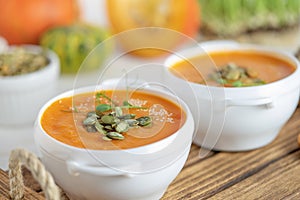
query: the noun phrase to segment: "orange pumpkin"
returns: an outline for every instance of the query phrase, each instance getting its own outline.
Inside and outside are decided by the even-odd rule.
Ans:
[[[77,19],[79,15],[79,11],[78,6],[76,0],[0,0],[0,11],[1,15],[0,20],[0,35],[5,38],[6,38],[9,44],[38,44],[39,38],[43,32],[49,28],[54,26],[65,25],[72,23]]]
[[[182,41],[183,36],[191,37],[194,38],[198,33],[200,26],[200,8],[197,0],[149,0],[145,1],[137,0],[106,0],[107,6],[108,20],[112,28],[112,32],[116,34],[127,30],[126,34],[120,34],[118,39],[124,49],[140,56],[155,56],[160,54],[175,47]],[[165,28],[169,30],[174,30],[169,32],[162,29],[137,29],[135,28],[154,27]],[[176,31],[185,35],[176,34]],[[131,29],[136,29],[135,31]]]

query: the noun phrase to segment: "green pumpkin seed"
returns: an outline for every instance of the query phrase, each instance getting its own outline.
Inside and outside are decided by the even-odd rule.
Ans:
[[[257,78],[258,76],[258,72],[257,72],[251,68],[247,68],[246,71],[247,75],[251,78]]]
[[[115,121],[113,116],[111,115],[105,115],[101,117],[101,121],[105,124],[113,124]]]
[[[137,120],[133,119],[126,119],[125,121],[130,127],[137,126],[139,123]]]
[[[108,132],[104,130],[102,125],[97,121],[95,124],[95,126],[94,126],[98,132],[104,135]]]
[[[252,86],[261,84],[265,84],[265,82],[259,79],[257,79],[258,73],[254,70],[251,68],[245,68],[238,66],[234,63],[229,63],[229,64],[223,67],[222,67],[214,73],[210,74],[209,77],[210,78],[220,84],[233,87]]]
[[[102,139],[106,141],[111,141],[112,139],[106,136],[103,136]]]
[[[119,107],[115,107],[115,111],[116,117],[119,117],[123,115],[122,109]]]
[[[129,124],[124,121],[122,121],[116,125],[115,130],[120,133],[125,132],[127,132],[129,129]]]
[[[128,114],[120,116],[117,118],[124,120],[130,119],[134,119],[136,115],[134,114]]]
[[[85,127],[88,133],[89,132],[97,132],[97,128],[96,130],[95,126],[87,126]]]
[[[98,131],[100,133],[104,135],[103,140],[109,141],[113,139],[122,140],[124,139],[123,132],[127,132],[130,127],[139,126],[147,126],[151,124],[152,120],[149,116],[146,116],[135,119],[136,115],[134,114],[123,114],[123,109],[149,109],[145,107],[135,106],[131,105],[128,101],[124,101],[122,106],[119,106],[103,93],[96,93],[96,100],[99,104],[102,98],[109,100],[112,105],[105,104],[101,104],[97,105],[95,111],[89,112],[86,118],[83,122],[87,131],[94,132]],[[108,110],[111,113],[107,113]]]
[[[98,116],[95,111],[92,111],[88,113],[87,116],[88,117],[93,117],[98,118]]]
[[[113,139],[122,140],[124,139],[124,136],[121,134],[117,132],[108,132],[106,135],[106,137]]]
[[[140,126],[146,126],[151,124],[152,120],[152,118],[148,116],[143,116],[145,117],[141,117],[136,119],[139,123]]]
[[[112,126],[108,125],[107,125],[103,127],[105,128],[103,129],[109,130],[113,130]]]
[[[241,74],[239,70],[235,69],[234,70],[230,70],[225,77],[226,79],[233,80],[238,80]]]
[[[96,117],[88,117],[83,121],[83,125],[89,126],[90,125],[94,125],[96,123],[97,119]]]

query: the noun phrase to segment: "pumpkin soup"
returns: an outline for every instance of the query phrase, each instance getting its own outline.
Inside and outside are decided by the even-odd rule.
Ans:
[[[82,148],[101,150],[128,149],[150,144],[163,139],[175,133],[185,122],[186,116],[181,107],[174,102],[157,95],[142,90],[131,92],[124,90],[104,91],[84,93],[73,96],[60,99],[51,104],[45,111],[41,119],[41,125],[47,134],[59,141],[69,145]]]
[[[266,53],[259,53],[261,52],[247,50],[243,51],[233,51],[223,51],[208,53],[209,57],[206,55],[201,55],[184,60],[177,63],[170,67],[170,71],[175,75],[188,81],[196,83],[214,86],[236,87],[261,85],[279,80],[289,75],[295,71],[296,67],[287,61]]]

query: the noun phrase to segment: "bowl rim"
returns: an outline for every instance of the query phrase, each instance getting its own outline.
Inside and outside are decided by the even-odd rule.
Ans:
[[[200,43],[196,46],[182,50],[177,53],[170,56],[164,61],[164,65],[168,74],[171,74],[172,77],[181,80],[186,81],[195,87],[202,88],[207,88],[212,89],[217,91],[224,90],[227,92],[235,93],[244,92],[250,92],[255,91],[258,89],[263,90],[267,90],[276,86],[281,86],[286,84],[291,81],[297,81],[297,84],[293,84],[293,87],[288,87],[290,88],[287,92],[300,86],[300,79],[298,78],[300,75],[300,61],[294,56],[289,52],[274,48],[272,48],[256,44],[243,43],[239,43],[234,41],[229,41],[217,40],[215,41],[211,41]],[[230,50],[240,50],[244,51],[249,50],[254,51],[258,51],[265,54],[271,55],[275,55],[279,56],[279,59],[284,60],[292,64],[296,68],[292,73],[285,77],[275,81],[262,85],[253,86],[245,87],[226,87],[214,86],[196,83],[177,77],[168,69],[173,65],[179,61],[188,59],[197,55],[206,54],[213,63],[213,60],[209,57],[208,52],[222,51],[226,51]],[[178,53],[186,53],[187,56],[178,56]],[[194,53],[191,51],[201,49],[200,53]],[[180,57],[182,59],[177,59],[175,63],[172,59]]]
[[[166,96],[178,99],[179,104],[173,100],[175,99],[167,99],[178,105],[181,107],[186,116],[186,118],[183,124],[178,130],[167,137],[152,143],[145,145],[137,147],[124,149],[100,150],[84,148],[76,147],[62,142],[57,140],[49,135],[43,128],[41,124],[41,119],[46,109],[54,102],[62,98],[67,97],[73,96],[75,90],[80,92],[75,93],[78,94],[95,91],[97,86],[93,86],[89,85],[91,86],[86,86],[74,89],[69,90],[57,95],[46,102],[41,108],[37,116],[34,126],[40,130],[41,130],[42,134],[53,142],[54,142],[63,147],[69,149],[81,152],[87,152],[85,151],[94,152],[99,152],[104,154],[107,153],[107,154],[117,152],[121,152],[125,151],[129,153],[138,153],[143,152],[143,149],[148,148],[152,148],[162,143],[168,143],[169,139],[171,142],[180,134],[180,130],[189,125],[188,122],[194,127],[194,121],[190,110],[186,103],[182,99],[177,96],[173,95],[169,93],[167,94],[161,90],[157,89],[146,88],[146,92],[152,93],[153,91],[155,95],[161,94],[164,99]],[[193,134],[195,130],[193,127]],[[112,87],[108,87],[108,89]],[[192,137],[190,141],[192,141]],[[161,150],[157,150],[156,152]]]

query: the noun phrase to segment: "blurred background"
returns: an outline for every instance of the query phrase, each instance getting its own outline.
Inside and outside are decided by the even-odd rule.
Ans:
[[[120,33],[138,28],[149,27],[165,28],[179,33],[198,42],[210,40],[235,40],[240,42],[255,43],[273,47],[277,47],[294,53],[298,50],[300,42],[300,31],[299,27],[300,15],[300,0],[275,0],[271,2],[267,0],[63,0],[26,0],[22,1],[14,0],[0,0],[0,35],[11,45],[34,44],[43,46],[56,52],[60,58],[62,74],[76,74],[83,60],[93,48],[105,40]],[[144,31],[137,34],[128,34],[125,38],[114,41],[118,44],[103,45],[103,59],[113,52],[112,48],[118,47],[125,52],[130,50],[129,54],[143,59],[161,56],[161,52],[145,51],[132,51],[132,49],[154,44],[163,48],[175,48],[183,43],[180,39],[152,31]]]

